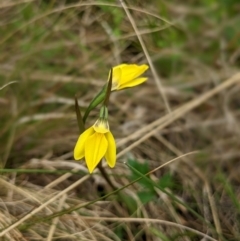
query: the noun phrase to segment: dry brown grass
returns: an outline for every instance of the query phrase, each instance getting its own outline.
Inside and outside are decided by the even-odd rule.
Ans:
[[[0,240],[134,240],[138,241],[175,240],[239,240],[240,234],[239,149],[240,145],[239,106],[240,75],[239,71],[239,32],[237,26],[240,20],[236,13],[239,6],[238,2],[223,6],[219,3],[188,1],[183,6],[174,0],[167,2],[162,1],[146,3],[142,1],[115,2],[75,1],[22,1],[5,1],[0,4],[0,52],[0,142],[0,161],[3,168],[0,180]],[[112,94],[109,109],[109,122],[118,144],[118,162],[114,169],[106,169],[112,181],[129,202],[123,203],[118,192],[113,192],[98,171],[88,176],[84,162],[75,162],[71,154],[78,135],[73,98],[76,93],[80,96],[79,103],[83,110],[105,82],[109,68],[122,62],[135,63],[147,63],[151,66],[148,83],[138,87]],[[140,170],[145,164],[153,171],[149,175],[150,184],[143,186],[144,179],[131,185],[133,172],[128,165],[130,159],[135,161],[135,167]],[[160,187],[156,186],[166,175],[170,176],[172,185]],[[154,196],[144,204],[139,193],[145,191],[147,196],[150,189]],[[98,110],[92,112],[87,125],[91,125],[98,114]]]

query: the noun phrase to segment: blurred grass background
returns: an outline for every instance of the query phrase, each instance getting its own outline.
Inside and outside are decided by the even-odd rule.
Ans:
[[[0,161],[1,165],[0,190],[0,232],[1,240],[121,240],[151,241],[160,240],[240,240],[240,174],[239,83],[223,89],[210,98],[206,98],[190,111],[184,112],[181,106],[201,97],[226,81],[240,70],[240,4],[238,0],[218,0],[154,1],[129,0],[125,1],[138,30],[134,30],[120,1],[40,0],[0,0]],[[116,193],[106,197],[112,190],[98,172],[89,176],[84,162],[73,161],[72,151],[79,135],[74,108],[74,95],[79,95],[79,104],[84,112],[88,104],[105,83],[110,68],[121,63],[148,63],[139,35],[143,40],[158,77],[149,69],[147,84],[112,94],[109,109],[110,127],[117,141],[119,157],[115,169],[105,168],[117,188],[125,187],[122,191],[127,201],[123,204]],[[161,127],[160,123],[151,128],[151,123],[162,118],[170,119],[162,94],[156,86],[159,80],[171,110],[179,110],[179,118]],[[180,158],[144,178],[144,174],[179,156],[196,150],[200,152]],[[87,126],[93,124],[98,115],[98,109],[91,113]],[[131,186],[126,186],[138,177],[143,178]],[[154,132],[148,136],[149,131]]]

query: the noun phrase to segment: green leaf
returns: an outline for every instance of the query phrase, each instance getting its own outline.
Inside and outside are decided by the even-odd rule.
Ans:
[[[129,159],[128,161],[129,165],[135,169],[139,172],[144,175],[150,171],[149,166],[147,162],[147,161],[143,163],[138,162],[138,161],[133,159]],[[149,177],[142,178],[144,179],[139,180],[139,183],[144,187],[150,190],[154,190],[154,188],[152,184],[146,179],[149,179]],[[136,172],[132,171],[130,178],[132,180],[134,180],[138,178],[139,176]],[[132,168],[131,170],[133,170]]]
[[[87,108],[83,117],[83,122],[86,123],[87,118],[90,112],[95,108],[101,103],[104,101],[106,95],[107,87],[109,85],[105,84],[101,91],[96,95]]]
[[[158,181],[158,183],[157,181],[159,187],[163,188],[167,188],[166,187],[173,189],[172,188],[174,185],[173,178],[171,174],[169,173],[167,173],[162,176],[161,177]]]
[[[137,193],[138,196],[142,203],[145,204],[155,199],[156,198],[156,194],[155,192],[151,190],[146,190],[148,191],[141,191]]]

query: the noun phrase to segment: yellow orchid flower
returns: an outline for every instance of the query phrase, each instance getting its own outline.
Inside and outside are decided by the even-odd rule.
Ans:
[[[139,76],[143,74],[149,67],[146,65],[124,64],[120,64],[120,65],[113,67],[112,80],[112,91],[115,90],[120,90],[126,88],[135,86],[140,84],[146,81],[148,79],[145,77],[140,77],[139,79]]]
[[[148,79],[145,77],[138,77],[141,75],[149,68],[147,65],[125,64],[121,64],[112,68],[109,73],[108,80],[109,81],[111,75],[110,74],[112,70],[112,86],[111,91],[119,90],[130,87],[133,87],[142,83],[146,81]],[[85,123],[88,116],[91,111],[92,110],[98,105],[103,102],[103,101],[105,97],[108,84],[106,84],[90,103],[86,110],[84,115],[83,118],[83,122]]]
[[[79,160],[85,157],[86,163],[90,173],[95,169],[104,156],[109,166],[112,168],[116,165],[116,144],[113,136],[109,129],[109,125],[107,119],[100,114],[100,118],[95,122],[95,124],[86,130],[79,136],[78,140],[74,149],[74,159]],[[106,106],[104,111],[107,111]]]

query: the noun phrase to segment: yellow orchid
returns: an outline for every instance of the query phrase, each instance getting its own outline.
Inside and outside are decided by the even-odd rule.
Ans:
[[[133,87],[142,83],[146,81],[148,79],[145,77],[138,77],[141,75],[149,68],[147,65],[125,64],[121,64],[114,67],[110,70],[108,78],[108,82],[111,77],[112,81],[112,86],[111,91],[120,90],[126,88]],[[97,95],[96,95],[87,108],[83,117],[83,122],[85,123],[88,116],[91,111],[105,99],[108,83],[107,83]]]
[[[100,117],[95,123],[95,124],[86,130],[79,136],[78,140],[74,149],[74,159],[79,160],[85,157],[86,163],[90,173],[95,169],[104,156],[109,166],[112,168],[116,165],[116,144],[113,136],[110,131],[108,122],[106,116],[107,109],[104,105],[103,111],[100,111]],[[103,112],[106,114],[101,114]]]
[[[126,88],[135,86],[140,84],[146,81],[148,79],[145,77],[140,77],[139,79],[139,76],[143,74],[149,67],[146,65],[124,64],[120,64],[120,65],[113,67],[112,80],[112,91],[115,90],[120,90]]]

